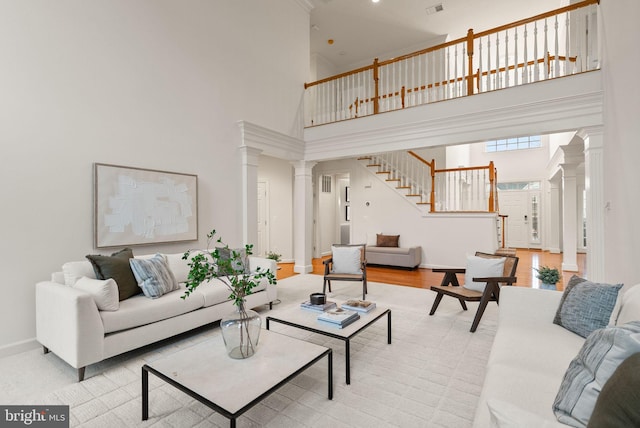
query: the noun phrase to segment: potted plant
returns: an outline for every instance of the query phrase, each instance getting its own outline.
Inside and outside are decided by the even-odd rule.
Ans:
[[[210,245],[216,234],[216,229],[207,234],[207,251],[191,250],[185,252],[182,258],[188,260],[189,272],[187,279],[185,293],[181,297],[185,299],[202,284],[214,280],[222,282],[230,291],[229,298],[237,308],[235,312],[222,318],[220,324],[224,342],[230,357],[239,359],[248,358],[255,353],[260,333],[261,321],[259,314],[245,307],[246,297],[252,293],[252,289],[259,285],[261,279],[267,279],[270,284],[276,284],[275,274],[268,270],[264,270],[259,267],[253,273],[249,271],[249,257],[252,253],[253,245],[248,244],[242,249],[232,249],[219,238],[215,241],[220,245],[211,251]]]
[[[556,283],[561,279],[558,269],[546,266],[542,266],[539,268],[533,268],[538,272],[536,276],[542,283],[540,288],[549,289],[556,289]]]
[[[266,258],[274,260],[276,262],[280,262],[281,260],[281,254],[277,253],[274,251],[270,251],[266,253]]]

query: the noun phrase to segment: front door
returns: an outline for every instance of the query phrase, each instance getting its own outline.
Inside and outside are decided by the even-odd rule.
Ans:
[[[529,212],[528,207],[529,191],[508,190],[506,191],[501,191],[499,196],[500,214],[508,216],[505,222],[507,247],[514,248],[529,248]]]

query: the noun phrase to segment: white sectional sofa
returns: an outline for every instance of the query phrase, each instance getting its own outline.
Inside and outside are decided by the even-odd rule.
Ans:
[[[203,284],[186,299],[181,299],[189,270],[186,260],[182,260],[182,254],[166,254],[166,259],[171,271],[180,285],[180,289],[165,294],[158,298],[152,299],[140,294],[119,302],[119,308],[114,311],[99,310],[93,296],[89,293],[73,286],[77,279],[83,277],[96,278],[90,261],[68,262],[63,267],[63,272],[53,273],[51,281],[44,281],[36,284],[36,317],[37,339],[47,353],[51,351],[78,370],[78,380],[83,381],[86,366],[123,353],[221,319],[235,308],[229,298],[230,290],[218,280]],[[270,304],[277,299],[277,288],[263,278],[260,283],[246,299],[248,308]],[[250,272],[255,272],[258,267],[276,273],[276,261],[257,257],[249,257]]]
[[[584,338],[553,323],[554,317],[561,300],[562,292],[519,287],[502,287],[500,295],[499,318],[497,331],[488,363],[484,383],[474,419],[474,428],[511,426],[516,427],[564,427],[568,426],[558,422],[553,412],[552,406],[570,362],[575,358],[585,342]],[[633,320],[640,320],[640,285],[626,288],[619,300],[621,304],[617,322],[618,326]],[[491,413],[505,416],[508,421],[512,416],[517,422],[492,424]]]

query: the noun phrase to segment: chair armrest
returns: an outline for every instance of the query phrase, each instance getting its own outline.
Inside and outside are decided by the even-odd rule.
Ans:
[[[277,269],[277,264],[275,260],[261,257],[253,256],[249,256],[249,267],[251,273],[255,273],[259,267],[261,271],[271,271],[275,276]]]
[[[39,342],[75,368],[79,368],[103,360],[104,328],[98,309],[92,296],[87,292],[71,287],[47,281],[36,284],[36,337]]]
[[[516,282],[517,281],[517,277],[485,277],[475,278],[474,276],[473,281],[476,282],[484,282],[503,283],[512,284]]]
[[[464,268],[434,268],[433,270],[432,268],[432,272],[437,273],[451,273],[456,274],[460,273],[461,274],[465,273],[466,269]]]

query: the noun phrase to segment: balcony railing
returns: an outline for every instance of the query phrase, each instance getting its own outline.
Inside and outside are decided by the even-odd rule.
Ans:
[[[367,167],[376,168],[376,174],[383,174],[386,182],[410,200],[418,205],[428,207],[428,211],[432,213],[441,212],[498,212],[497,172],[493,162],[484,166],[443,169],[436,169],[435,159],[428,161],[413,151],[395,151],[371,155],[359,159],[367,161]]]
[[[597,26],[598,0],[587,0],[579,3],[478,33],[470,29],[465,37],[386,61],[375,60],[371,65],[310,83],[305,84],[305,126],[312,126],[376,114],[439,101],[491,91],[599,69]]]

